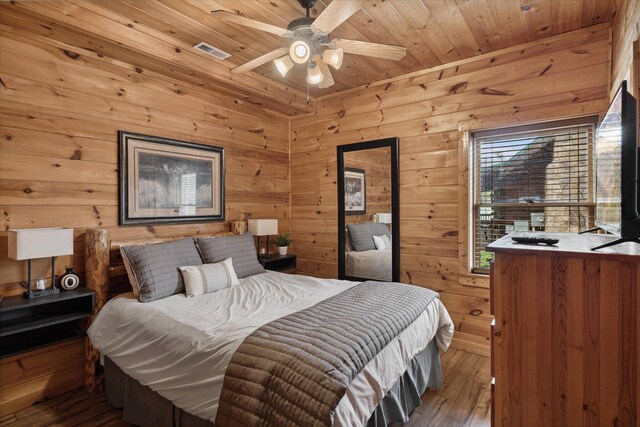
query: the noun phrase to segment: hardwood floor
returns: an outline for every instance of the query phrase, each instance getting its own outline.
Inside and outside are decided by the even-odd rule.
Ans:
[[[443,383],[441,389],[428,391],[422,398],[423,404],[414,411],[405,427],[448,426],[462,426],[477,427],[490,425],[490,363],[488,358],[455,349],[451,349],[442,355]],[[122,420],[122,411],[111,407],[103,393],[88,394],[81,388],[0,418],[0,427],[9,426],[15,427],[24,426],[131,426]]]

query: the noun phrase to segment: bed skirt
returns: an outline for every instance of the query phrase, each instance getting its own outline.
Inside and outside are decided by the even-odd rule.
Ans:
[[[188,413],[174,406],[171,402],[127,375],[113,362],[105,356],[105,394],[112,406],[123,409],[123,420],[143,427],[212,427],[211,422]],[[367,427],[385,427],[392,422],[406,422],[414,409],[421,405],[421,396],[427,388],[440,388],[442,378],[439,354],[435,339],[432,339],[426,347],[412,359],[406,371],[398,380],[376,408],[366,424]]]

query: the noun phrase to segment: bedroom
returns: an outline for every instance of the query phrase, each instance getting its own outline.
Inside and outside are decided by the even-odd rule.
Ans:
[[[312,305],[329,296],[332,280],[351,277],[406,283],[437,292],[454,330],[449,349],[430,355],[441,364],[441,385],[424,393],[416,409],[406,408],[407,425],[490,425],[493,410],[498,425],[636,425],[640,394],[637,302],[640,279],[637,244],[627,243],[601,253],[621,256],[591,270],[573,261],[552,270],[552,306],[523,303],[543,300],[542,293],[494,294],[507,267],[494,273],[498,283],[490,286],[487,244],[511,231],[581,231],[594,225],[593,164],[589,154],[579,174],[563,173],[568,164],[549,161],[549,145],[512,143],[509,150],[526,154],[500,169],[510,171],[494,177],[472,150],[524,131],[531,140],[562,128],[587,137],[564,147],[579,160],[592,151],[594,129],[604,118],[622,84],[638,99],[640,2],[620,0],[442,1],[394,0],[376,1],[317,0],[308,11],[312,19],[337,9],[317,25],[332,36],[319,50],[342,51],[341,63],[315,56],[294,65],[287,52],[295,38],[280,37],[291,21],[306,16],[298,1],[176,0],[150,1],[0,1],[0,351],[0,423],[10,425],[126,425],[124,420],[149,413],[114,407],[107,400],[102,375],[111,362],[87,345],[88,316],[123,301],[136,302],[119,247],[220,235],[218,239],[256,235],[254,248],[277,252],[274,235],[288,233],[293,240],[285,257],[253,258],[248,264],[293,273],[277,277]],[[39,298],[21,298],[30,276],[34,292],[51,290],[52,254],[28,257],[30,251],[51,249],[57,255],[53,269],[58,278],[72,266],[86,294],[66,290]],[[10,230],[62,227],[51,244],[33,244],[19,257]],[[580,295],[557,288],[554,277],[583,277],[583,271],[601,277],[612,293],[585,285]],[[495,312],[515,304],[522,314],[518,341],[510,341]],[[142,310],[175,301],[180,304],[232,293],[224,290],[188,298],[182,293],[139,305]],[[536,252],[525,277],[540,275],[553,258]],[[517,200],[509,206],[479,206],[487,191]],[[566,204],[535,205],[553,190],[568,197]],[[155,196],[138,205],[136,173]],[[524,171],[531,174],[535,195],[513,185]],[[238,279],[270,293],[263,273]],[[538,406],[525,405],[512,396],[524,389],[535,394]],[[193,190],[178,210],[161,201],[183,197],[177,188]],[[230,71],[264,55],[268,56],[254,69]],[[543,183],[534,166],[540,158],[547,172]],[[320,84],[306,84],[317,68],[322,76]],[[138,374],[120,365],[126,382]],[[389,238],[379,251],[372,236]],[[135,158],[136,144],[152,153]],[[468,185],[489,176],[489,187]],[[527,384],[507,388],[505,377]],[[484,226],[483,221],[500,223],[498,232]],[[180,166],[191,170],[172,183]],[[364,234],[364,251],[352,246]],[[552,158],[559,159],[560,145],[551,147]],[[201,41],[216,49],[195,50]],[[588,200],[580,200],[584,178]],[[68,298],[72,303],[56,304],[54,298]],[[369,412],[381,410],[379,397]],[[616,359],[611,370],[601,361]],[[485,157],[502,165],[505,158]],[[117,369],[123,356],[113,355]],[[551,354],[564,361],[554,366]]]

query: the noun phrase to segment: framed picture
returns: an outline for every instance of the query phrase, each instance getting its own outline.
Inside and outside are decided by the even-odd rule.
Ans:
[[[345,185],[345,214],[349,215],[362,214],[366,214],[366,183],[365,170],[352,168],[345,168],[345,175],[344,179]]]
[[[195,143],[133,133],[118,130],[119,152],[119,225],[132,225],[224,220],[224,149]]]

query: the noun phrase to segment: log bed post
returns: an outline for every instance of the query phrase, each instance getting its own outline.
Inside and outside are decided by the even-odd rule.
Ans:
[[[96,292],[94,313],[89,320],[89,325],[95,316],[102,308],[109,298],[109,235],[107,229],[87,229],[85,238],[86,244],[86,270],[87,288]],[[86,390],[90,392],[100,391],[103,386],[103,376],[100,372],[100,355],[98,351],[94,349],[88,337],[86,339],[86,360],[85,383]]]
[[[247,232],[247,222],[245,221],[234,221],[230,222],[230,227],[231,231],[234,235],[238,235],[243,234]]]

